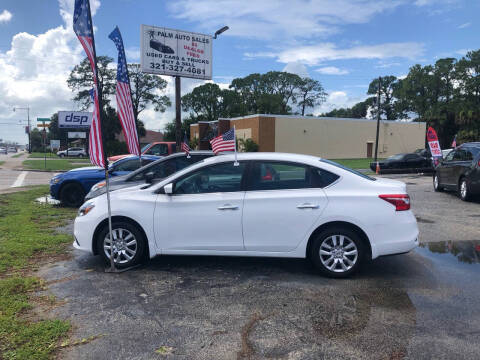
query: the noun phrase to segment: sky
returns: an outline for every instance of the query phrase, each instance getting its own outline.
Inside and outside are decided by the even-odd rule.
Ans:
[[[97,54],[117,57],[116,48],[107,35],[118,25],[122,33],[128,62],[139,62],[140,25],[144,24],[209,34],[227,24],[230,29],[213,41],[213,82],[227,88],[233,78],[270,71],[286,71],[313,78],[321,82],[328,94],[326,102],[308,111],[316,115],[337,107],[347,107],[365,99],[368,85],[373,78],[386,75],[405,76],[411,66],[431,64],[441,57],[462,57],[467,51],[480,49],[478,16],[480,8],[480,0],[206,0],[91,0]],[[26,123],[27,111],[22,109],[13,111],[13,107],[30,108],[30,118],[49,117],[59,110],[76,110],[80,106],[71,100],[74,95],[67,85],[66,80],[73,67],[83,59],[84,53],[72,30],[73,0],[0,0],[0,139],[24,143],[28,140],[23,127]],[[149,107],[139,116],[149,130],[161,130],[176,114],[171,106],[165,113],[156,113]],[[183,78],[182,83],[182,95],[206,81]],[[174,104],[174,78],[164,76],[168,83],[166,93]]]

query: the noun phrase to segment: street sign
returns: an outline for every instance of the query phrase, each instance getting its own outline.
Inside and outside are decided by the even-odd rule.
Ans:
[[[86,137],[86,132],[68,132],[68,138],[81,139],[85,139]]]
[[[89,129],[92,121],[92,112],[62,111],[58,111],[58,127],[61,128],[84,129]]]
[[[49,126],[49,124],[48,124],[42,123],[44,124],[37,124],[37,127],[42,128],[48,128]]]
[[[157,74],[202,79],[212,79],[212,36],[208,35],[147,25],[141,25],[141,68],[142,72]]]
[[[52,120],[49,118],[37,118],[37,122],[49,122]]]

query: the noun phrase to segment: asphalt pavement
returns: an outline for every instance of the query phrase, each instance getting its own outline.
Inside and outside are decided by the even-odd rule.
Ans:
[[[97,337],[86,344],[61,350],[59,358],[67,359],[329,359],[480,359],[480,314],[478,310],[480,262],[480,202],[464,203],[451,193],[433,193],[430,177],[413,175],[401,177],[407,184],[421,232],[421,247],[408,254],[381,258],[368,264],[351,279],[338,280],[321,277],[305,260],[248,258],[159,256],[140,268],[119,274],[106,274],[100,258],[72,250],[72,259],[52,264],[41,269],[39,274],[47,280],[47,294],[54,294],[64,304],[52,310],[51,315],[72,321],[74,339]]]

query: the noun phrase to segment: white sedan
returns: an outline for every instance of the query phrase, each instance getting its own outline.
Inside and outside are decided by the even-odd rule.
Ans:
[[[372,178],[327,160],[305,155],[274,153],[240,153],[236,165],[232,154],[209,158],[178,172],[156,184],[144,184],[111,192],[114,261],[119,268],[132,266],[146,258],[164,254],[280,257],[309,258],[320,271],[331,277],[345,277],[355,272],[363,261],[381,256],[408,252],[418,245],[418,229],[415,217],[410,209],[410,200],[404,183],[393,180]],[[112,251],[108,228],[106,194],[84,203],[75,221],[74,231],[76,248],[100,255],[108,262]]]

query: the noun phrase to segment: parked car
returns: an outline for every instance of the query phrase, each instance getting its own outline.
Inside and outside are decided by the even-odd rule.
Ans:
[[[115,177],[110,180],[109,188],[111,192],[122,188],[129,187],[147,182],[152,183],[160,180],[184,168],[200,161],[215,154],[211,151],[191,151],[189,157],[184,153],[176,153],[160,159],[145,166],[127,175]],[[106,183],[104,179],[102,181],[94,185],[85,197],[85,201],[103,194],[107,191],[105,187]]]
[[[416,153],[409,153],[405,154],[398,154],[391,156],[384,160],[379,161],[380,173],[397,173],[420,172],[429,172],[433,171],[432,163],[431,159],[421,156]],[[376,171],[377,162],[370,162],[370,168],[372,171]]]
[[[92,186],[101,180],[105,178],[105,173],[103,168],[99,167],[84,167],[71,170],[67,172],[54,176],[50,181],[50,193],[53,198],[59,200],[63,205],[75,207],[80,206],[84,201],[85,194],[89,192]],[[140,164],[139,158],[135,156],[131,156],[113,163],[109,167],[109,175],[113,177],[125,175],[139,168]],[[147,155],[143,157],[141,167],[159,159],[159,157]]]
[[[429,158],[430,160],[431,156],[432,158],[430,149],[425,148],[423,149],[418,149],[413,152],[423,157],[428,158]]]
[[[436,168],[433,177],[433,185],[435,191],[450,190],[456,191],[461,199],[465,201],[471,200],[472,196],[480,194],[480,141],[473,143],[464,143],[450,152],[446,157]]]
[[[101,256],[108,262],[112,246],[117,267],[127,267],[137,264],[146,256],[152,257],[160,254],[283,257],[302,258],[308,257],[321,272],[331,277],[345,277],[355,272],[363,261],[381,256],[408,252],[417,246],[418,229],[415,217],[410,210],[410,200],[404,183],[389,179],[375,179],[330,161],[307,155],[275,153],[239,153],[237,167],[232,154],[211,157],[178,172],[151,186],[139,185],[118,190],[110,194],[112,214],[113,247],[109,237],[106,194],[83,203],[74,224],[74,247]]]
[[[0,154],[7,154],[7,148],[2,146],[1,148],[0,146]]]
[[[17,148],[12,146],[10,147],[8,147],[7,152],[13,153],[17,153]]]
[[[87,155],[86,151],[82,148],[74,147],[75,148],[70,148],[67,150],[58,151],[56,155],[62,158],[66,156],[77,157],[86,157]]]
[[[176,152],[176,142],[154,142],[144,146],[141,150],[141,154],[144,155],[167,156]],[[122,155],[118,155],[109,157],[108,160],[111,162],[116,161],[132,154],[124,154]]]

